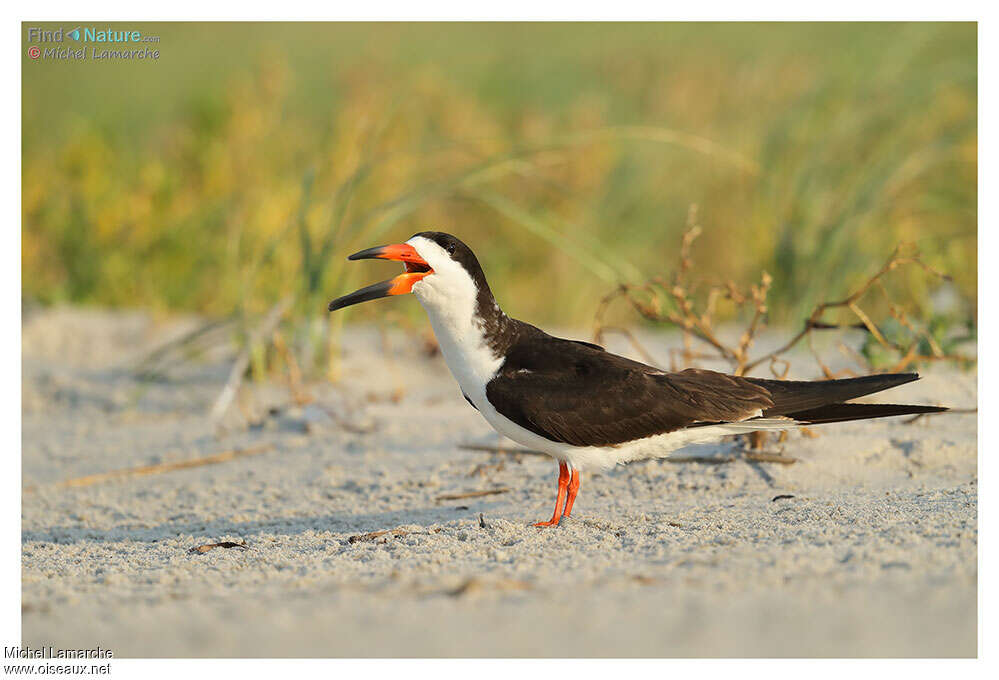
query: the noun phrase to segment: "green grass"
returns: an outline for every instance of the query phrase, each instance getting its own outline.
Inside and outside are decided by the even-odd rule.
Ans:
[[[709,279],[755,280],[761,268],[774,275],[771,310],[775,322],[797,322],[819,297],[836,296],[880,264],[898,240],[916,240],[930,263],[951,273],[970,310],[977,294],[977,38],[974,24],[134,24],[161,37],[159,62],[114,64],[23,62],[22,249],[23,294],[46,303],[67,302],[206,312],[262,311],[287,294],[296,293],[300,315],[322,315],[326,301],[364,283],[385,278],[385,265],[342,262],[347,253],[434,227],[457,234],[479,253],[495,293],[511,313],[544,323],[587,324],[598,297],[620,280],[636,282],[672,267],[689,205],[696,202],[705,232],[694,251],[698,273]],[[913,274],[896,285],[921,305],[932,292],[926,279]],[[384,313],[374,304],[351,311],[359,316]]]

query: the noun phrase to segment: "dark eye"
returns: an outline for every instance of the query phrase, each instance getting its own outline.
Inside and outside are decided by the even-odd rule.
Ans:
[[[453,243],[446,243],[445,248],[448,253],[453,255],[455,251],[455,244]]]

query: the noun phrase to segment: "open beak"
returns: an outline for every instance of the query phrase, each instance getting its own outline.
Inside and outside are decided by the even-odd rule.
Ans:
[[[389,280],[368,286],[352,293],[336,299],[329,303],[328,310],[333,311],[355,304],[388,296],[410,293],[414,284],[434,272],[411,245],[405,244],[395,244],[366,249],[348,256],[348,260],[371,259],[384,259],[405,262],[406,272]]]

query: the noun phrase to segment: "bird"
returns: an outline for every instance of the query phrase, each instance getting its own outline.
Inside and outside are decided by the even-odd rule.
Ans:
[[[570,515],[580,487],[580,471],[606,470],[618,464],[664,457],[689,444],[715,440],[725,435],[903,415],[942,412],[946,407],[918,405],[847,403],[853,399],[917,380],[916,373],[896,373],[816,381],[794,381],[739,376],[698,368],[670,372],[608,352],[598,344],[553,336],[535,326],[508,316],[498,305],[475,253],[458,238],[445,232],[421,231],[403,243],[365,249],[349,256],[347,260],[380,259],[404,263],[404,273],[335,299],[327,305],[330,312],[373,299],[412,293],[426,311],[442,355],[464,398],[498,433],[522,445],[550,455],[558,464],[556,503],[552,518],[533,525],[551,528]]]

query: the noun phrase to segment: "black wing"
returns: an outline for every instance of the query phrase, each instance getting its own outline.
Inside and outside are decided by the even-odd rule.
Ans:
[[[522,339],[508,349],[506,359],[497,376],[487,384],[486,397],[499,413],[521,426],[547,439],[577,446],[608,446],[680,429],[699,422],[729,422],[747,419],[774,405],[768,390],[743,378],[697,369],[668,374],[650,366],[609,353],[595,346],[540,334]]]

